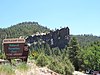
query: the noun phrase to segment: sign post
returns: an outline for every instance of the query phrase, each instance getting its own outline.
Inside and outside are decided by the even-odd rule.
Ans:
[[[22,61],[27,62],[28,54],[29,53],[28,46],[27,47],[25,39],[21,38],[14,38],[12,39],[4,39],[3,42],[4,51],[7,59],[10,61],[12,60],[10,59],[14,59],[19,58],[17,59],[22,59]]]

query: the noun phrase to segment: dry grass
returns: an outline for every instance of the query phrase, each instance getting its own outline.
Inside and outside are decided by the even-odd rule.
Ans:
[[[10,64],[4,65],[6,64],[2,64],[1,66],[0,64],[0,75],[15,75],[15,74],[14,70]]]

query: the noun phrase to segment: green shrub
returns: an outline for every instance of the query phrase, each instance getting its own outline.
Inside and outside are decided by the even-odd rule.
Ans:
[[[48,66],[48,68],[58,73],[65,75],[72,75],[73,71],[74,73],[74,68],[72,64],[68,58],[63,59],[65,60],[60,60],[60,62],[57,58],[55,61],[52,57],[52,60]]]
[[[36,61],[36,65],[41,66],[42,67],[47,65],[48,63],[48,59],[42,52],[38,57]]]
[[[5,59],[6,57],[4,53],[0,53],[0,59]]]
[[[21,63],[17,65],[17,69],[21,71],[26,71],[30,68],[29,67],[26,63]]]
[[[64,75],[72,75],[72,74],[74,71],[74,67],[68,58],[65,57],[64,62],[63,60],[64,66],[63,64],[64,68]]]
[[[48,68],[58,73],[63,74],[63,69],[64,69],[60,62],[59,62],[55,60],[51,61],[51,62],[48,66]]]
[[[2,64],[1,66],[0,64],[0,75],[14,75],[15,73],[15,72],[11,65],[10,64],[4,65],[6,64]]]

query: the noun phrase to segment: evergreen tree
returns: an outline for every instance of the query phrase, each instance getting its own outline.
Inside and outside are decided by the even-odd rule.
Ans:
[[[100,45],[99,47],[100,43],[98,41],[97,43],[95,42],[93,43],[92,44],[92,45],[83,50],[82,54],[81,52],[82,58],[82,59],[84,63],[83,63],[86,69],[90,68],[88,69],[99,70],[100,68]]]
[[[69,57],[75,68],[75,70],[79,70],[79,61],[78,57],[80,50],[79,45],[76,38],[74,37],[73,36],[70,42],[69,49],[68,53],[69,51]]]
[[[45,54],[50,56],[51,55],[52,55],[51,49],[49,45],[49,44],[46,43],[44,47],[46,48],[44,48],[45,50]]]
[[[47,65],[48,63],[48,59],[42,52],[38,57],[36,61],[36,65],[41,66],[42,67]]]

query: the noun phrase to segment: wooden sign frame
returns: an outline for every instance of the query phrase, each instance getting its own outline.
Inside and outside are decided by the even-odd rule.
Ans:
[[[3,47],[6,57],[10,62],[12,58],[13,59],[23,59],[21,60],[27,62],[27,60],[29,51],[28,46],[27,47],[25,39],[21,38],[13,38],[11,39],[4,39],[3,42]]]

